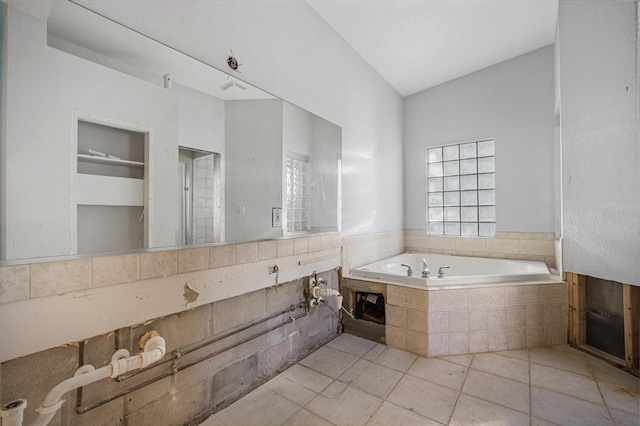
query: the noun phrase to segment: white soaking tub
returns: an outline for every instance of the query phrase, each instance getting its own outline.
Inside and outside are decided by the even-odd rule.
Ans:
[[[381,261],[355,268],[350,271],[351,276],[385,281],[386,282],[408,284],[414,287],[433,288],[454,287],[490,283],[509,283],[509,285],[542,281],[558,281],[557,276],[554,280],[544,262],[456,256],[448,255],[413,253],[405,253]],[[426,260],[430,273],[428,278],[422,278],[423,260]],[[449,269],[443,269],[444,277],[438,279],[438,269],[448,265]],[[410,265],[414,276],[407,276],[407,267],[400,264]]]

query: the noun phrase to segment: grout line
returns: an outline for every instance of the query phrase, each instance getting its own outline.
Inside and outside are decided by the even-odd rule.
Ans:
[[[591,364],[586,356],[585,357],[585,361],[587,365],[588,371],[591,373],[592,379],[595,383],[599,394],[603,404],[605,408],[611,424],[613,424],[613,418],[607,403],[605,399],[596,376],[591,365]]]
[[[460,387],[458,394],[452,408],[447,424],[448,425],[450,424],[453,414],[454,413],[458,403],[461,394],[469,374],[472,365],[475,358],[476,354],[473,354],[472,357],[471,361],[467,367],[467,369],[463,382]]]
[[[532,399],[532,389],[531,368],[531,361],[530,350],[527,350],[527,361],[529,380],[528,388],[529,396],[529,408],[530,422],[530,426],[533,426],[533,420]]]

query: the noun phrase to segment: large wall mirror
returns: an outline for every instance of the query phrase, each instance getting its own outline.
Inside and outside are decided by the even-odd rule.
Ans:
[[[1,195],[0,260],[9,260],[266,239],[340,230],[341,128],[220,71],[68,1],[46,2],[17,2],[2,5]]]

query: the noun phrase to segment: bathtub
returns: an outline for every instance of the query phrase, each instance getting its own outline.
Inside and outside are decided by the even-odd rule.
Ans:
[[[405,253],[381,261],[355,268],[350,271],[351,276],[385,281],[386,282],[407,284],[413,287],[444,288],[494,283],[527,283],[543,281],[550,281],[557,282],[559,277],[553,278],[544,262],[455,256],[451,255],[412,253]],[[422,278],[422,259],[425,259],[430,272],[429,278]],[[438,268],[449,265],[450,269],[444,269],[444,278],[438,278]],[[407,268],[400,264],[410,265],[413,271],[413,276],[407,276]]]

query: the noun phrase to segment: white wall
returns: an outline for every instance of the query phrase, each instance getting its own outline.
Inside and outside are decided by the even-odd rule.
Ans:
[[[254,100],[226,101],[225,127],[226,135],[226,210],[225,214],[226,236],[229,241],[241,241],[276,238],[282,236],[282,227],[272,227],[272,207],[282,207],[282,139],[283,117],[282,100]]]
[[[283,102],[283,138],[282,142],[283,146],[283,160],[286,160],[287,152],[292,152],[301,155],[311,157],[312,153],[312,125],[313,115],[304,110],[286,102]]]
[[[5,75],[3,81],[6,99],[2,161],[4,194],[2,218],[3,260],[73,254],[76,237],[75,206],[74,202],[75,186],[73,179],[75,169],[74,132],[75,112],[141,126],[152,131],[151,164],[152,170],[150,247],[172,246],[176,244],[178,221],[178,183],[176,177],[178,144],[222,153],[224,149],[224,110],[222,101],[179,86],[172,91],[47,46],[46,23],[8,7],[7,12]]]
[[[637,25],[636,2],[589,1],[585,2],[560,2],[559,19],[561,110],[562,119],[563,259],[566,271],[632,284],[640,285],[640,148],[638,144]]]
[[[403,229],[402,131],[402,99],[381,77],[302,0],[277,2],[190,2],[187,6],[179,2],[107,2],[85,1],[81,3],[154,38],[175,47],[225,71],[229,71],[226,62],[230,47],[242,64],[240,78],[342,127],[343,147],[343,223],[346,234]],[[184,31],[187,22],[190,31]]]
[[[338,162],[341,158],[342,151],[341,136],[341,128],[317,117],[313,117],[312,126],[313,146],[311,171],[312,175],[312,185],[310,192],[312,210],[310,214],[312,230],[322,232],[338,231],[338,221],[339,173]]]
[[[341,128],[321,118],[288,103],[283,102],[283,165],[286,164],[287,153],[291,152],[309,157],[311,164],[310,172],[309,203],[310,201],[309,221],[311,232],[334,232],[338,230],[338,161],[342,155],[342,143]],[[283,166],[283,196],[286,200],[286,167]],[[286,207],[283,200],[283,218],[286,218]]]
[[[73,130],[75,111],[143,126],[153,130],[154,166],[159,172],[177,163],[177,123],[164,118],[177,115],[177,102],[173,102],[168,91],[46,46],[46,23],[18,12],[10,7],[8,11],[8,67],[4,82],[7,93],[7,120],[5,156],[2,160],[6,169],[4,215],[5,259],[15,259],[72,254],[76,233],[73,207],[75,159]],[[175,230],[175,214],[160,208],[173,202],[175,192],[160,191],[176,184],[173,173],[171,177],[156,173],[154,177],[153,208],[157,215],[153,217],[153,226],[160,230]],[[174,234],[158,233],[153,236],[157,245],[174,245]]]
[[[555,227],[554,218],[554,137],[553,116],[554,94],[553,46],[548,46],[405,98],[404,104],[405,162],[404,180],[405,188],[405,227],[409,229],[426,229],[426,198],[425,148],[430,147],[495,137],[496,151],[496,227],[498,231],[539,232],[553,232]]]
[[[225,142],[225,131],[224,127],[225,113],[225,102],[222,100],[174,82],[171,91],[177,95],[179,104],[178,129],[178,144],[182,146],[215,153],[224,154]]]

